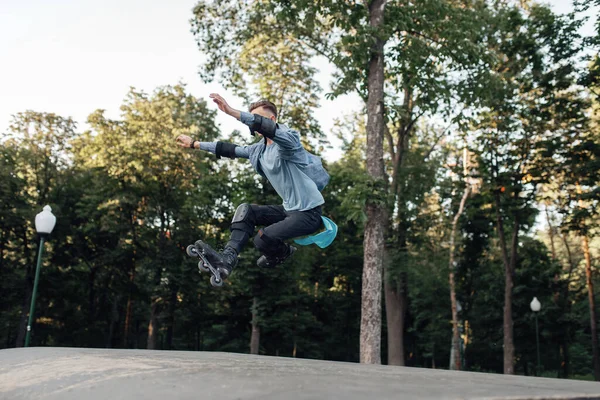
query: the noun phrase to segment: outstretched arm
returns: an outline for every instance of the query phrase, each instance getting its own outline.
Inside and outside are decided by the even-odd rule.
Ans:
[[[187,148],[199,149],[216,154],[218,158],[225,156],[231,158],[249,158],[249,151],[247,150],[247,146],[242,147],[231,143],[223,142],[206,142],[196,141],[186,135],[180,135],[176,138],[176,142],[180,147]]]

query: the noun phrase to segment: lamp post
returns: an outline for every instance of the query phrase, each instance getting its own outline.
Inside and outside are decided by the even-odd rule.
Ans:
[[[534,313],[535,317],[536,337],[537,359],[537,368],[536,370],[538,377],[540,373],[540,350],[539,341],[538,318],[538,312],[539,312],[541,308],[541,304],[537,298],[538,297],[534,297],[530,304],[530,308]]]
[[[33,322],[37,290],[39,279],[42,257],[45,239],[52,231],[56,222],[56,217],[52,214],[50,206],[46,205],[43,209],[43,211],[37,214],[35,220],[35,224],[36,230],[40,237],[40,241],[38,255],[35,277],[29,314],[26,337],[25,343],[25,347],[28,347],[30,342],[31,328]]]

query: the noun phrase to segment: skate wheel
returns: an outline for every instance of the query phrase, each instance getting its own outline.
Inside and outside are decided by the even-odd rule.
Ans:
[[[211,275],[210,281],[211,285],[215,287],[220,287],[223,285],[223,281],[222,279],[218,279],[213,275],[212,277]]]
[[[200,271],[205,272],[209,272],[210,270],[207,265],[206,265],[204,261],[200,260],[198,263],[198,267]]]
[[[189,245],[188,247],[187,245],[186,251],[187,255],[192,257],[193,256],[197,256],[197,251],[194,245]]]

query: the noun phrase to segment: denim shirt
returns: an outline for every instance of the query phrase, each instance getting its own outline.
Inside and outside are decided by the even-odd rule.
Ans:
[[[284,201],[284,208],[289,211],[296,210],[301,211],[313,208],[324,203],[324,199],[320,193],[329,181],[330,177],[322,165],[321,159],[307,151],[301,145],[299,133],[282,124],[277,124],[275,134],[272,139],[274,143],[268,146],[265,141],[246,146],[238,146],[234,149],[236,157],[249,159],[254,168],[259,174],[268,179]],[[254,121],[254,115],[243,111],[240,120],[250,127]],[[215,153],[217,144],[204,142],[200,144],[201,149]]]
[[[285,125],[278,123],[275,135],[272,140],[279,145],[279,154],[281,158],[298,165],[305,174],[315,182],[319,191],[322,191],[329,181],[330,177],[326,170],[323,168],[321,158],[311,153],[304,149],[300,141],[300,137],[297,131],[291,129]],[[265,176],[260,166],[260,157],[266,148],[266,143],[261,142],[248,146],[236,148],[236,156],[245,158],[249,158],[250,162],[258,173]],[[241,112],[241,121],[250,127],[254,121],[254,115],[247,112]]]

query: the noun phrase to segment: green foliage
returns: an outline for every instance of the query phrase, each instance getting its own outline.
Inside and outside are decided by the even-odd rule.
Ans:
[[[201,52],[206,56],[201,69],[201,76],[207,83],[216,77],[223,86],[231,89],[249,104],[259,98],[265,98],[273,102],[279,109],[278,119],[300,132],[307,144],[316,139],[313,145],[322,145],[327,141],[312,111],[318,106],[318,95],[321,89],[314,76],[318,70],[310,64],[313,54],[300,42],[292,36],[264,28],[270,25],[272,18],[262,13],[262,5],[258,3],[252,4],[240,4],[236,2],[218,0],[198,2],[194,9],[194,17],[191,21],[192,28]]]
[[[348,361],[358,361],[365,204],[388,204],[390,230],[386,238],[390,282],[406,295],[405,344],[407,365],[448,368],[451,339],[451,318],[448,281],[448,245],[450,228],[467,178],[474,188],[459,223],[456,241],[456,277],[465,367],[474,371],[502,372],[502,315],[505,277],[496,224],[497,210],[509,232],[516,218],[520,225],[513,293],[513,309],[517,373],[582,378],[592,373],[586,285],[578,234],[597,232],[598,142],[597,96],[577,61],[580,56],[579,20],[557,16],[541,5],[526,9],[486,2],[425,1],[415,5],[388,2],[384,29],[375,33],[369,27],[363,2],[238,2],[201,0],[194,9],[191,28],[206,60],[200,71],[205,81],[217,78],[248,102],[258,96],[274,99],[280,108],[280,121],[300,130],[317,152],[323,134],[312,113],[318,105],[315,58],[333,63],[338,73],[331,95],[355,91],[364,97],[373,34],[387,39],[385,102],[388,134],[384,161],[389,182],[369,180],[365,170],[365,115],[352,115],[337,121],[334,133],[343,139],[343,158],[326,166],[332,178],[324,193],[324,213],[339,225],[338,238],[330,248],[302,247],[288,264],[268,272],[255,266],[259,254],[249,243],[232,278],[218,291],[197,270],[195,262],[184,255],[185,246],[202,237],[218,248],[227,240],[230,217],[239,203],[278,204],[280,200],[270,185],[256,175],[246,160],[216,160],[210,155],[176,147],[173,139],[182,133],[207,142],[221,138],[245,145],[250,141],[244,131],[221,135],[213,121],[216,114],[181,85],[160,87],[150,94],[132,89],[124,100],[119,118],[110,119],[99,109],[88,116],[90,130],[79,134],[72,119],[30,111],[18,114],[0,142],[0,348],[22,345],[37,246],[32,220],[43,205],[50,204],[59,220],[46,248],[33,334],[33,345],[140,348],[248,352],[253,314],[261,331],[260,354]],[[534,319],[528,304],[535,295],[543,303],[539,318],[543,371],[536,371]],[[547,235],[534,238],[542,202],[550,211],[554,244]],[[459,170],[463,138],[474,155],[468,178]],[[452,121],[449,129],[440,129],[432,115]],[[592,260],[598,260],[597,242],[592,238]],[[500,210],[493,207],[495,193],[500,195]],[[450,135],[460,125],[460,139]]]

